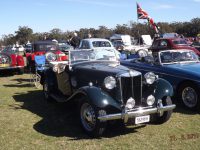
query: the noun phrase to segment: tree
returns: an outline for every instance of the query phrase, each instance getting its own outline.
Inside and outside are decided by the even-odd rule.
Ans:
[[[99,29],[97,29],[95,34],[94,37],[103,38],[109,38],[112,34],[113,33],[111,29],[109,29],[105,26],[99,26]]]
[[[4,46],[5,45],[12,45],[16,43],[16,40],[14,35],[12,34],[7,34],[9,35],[3,35],[2,37]]]
[[[19,26],[19,27],[18,31],[15,31],[16,35],[15,37],[17,41],[21,44],[26,44],[28,40],[29,41],[30,41],[33,33],[33,30],[30,28],[26,26]]]
[[[129,28],[127,24],[119,25],[118,23],[114,31],[116,34],[130,34],[131,32],[130,26]]]
[[[62,39],[62,34],[63,34],[62,30],[58,28],[53,28],[55,29],[50,30],[49,37],[47,38],[52,39],[58,39],[56,40],[61,39]]]

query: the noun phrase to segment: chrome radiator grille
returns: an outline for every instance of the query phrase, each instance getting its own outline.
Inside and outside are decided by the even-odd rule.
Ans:
[[[124,76],[120,76],[118,82],[119,82],[120,94],[121,100],[125,105],[127,101],[131,96],[136,102],[136,106],[141,104],[142,96],[142,77],[141,75],[137,75],[137,76],[130,77]]]

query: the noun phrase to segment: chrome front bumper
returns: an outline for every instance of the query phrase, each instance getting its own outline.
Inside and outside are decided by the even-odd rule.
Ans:
[[[123,113],[112,114],[100,116],[97,118],[102,121],[115,120],[120,119],[124,120],[124,124],[125,123],[127,122],[129,118],[133,118],[141,116],[149,115],[154,114],[161,114],[161,115],[166,111],[172,110],[177,106],[173,104],[171,105],[166,106],[160,105],[159,105],[156,107],[140,107],[136,109],[132,109],[127,111],[121,112]]]

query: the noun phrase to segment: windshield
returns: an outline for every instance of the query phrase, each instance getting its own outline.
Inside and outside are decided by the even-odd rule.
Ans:
[[[192,51],[167,51],[163,52],[160,52],[160,59],[161,63],[166,64],[174,63],[189,62],[195,62],[199,61],[198,58],[198,56]]]
[[[114,49],[108,50],[102,49],[100,50],[76,50],[70,51],[70,62],[71,64],[75,64],[80,62],[89,61],[117,61],[116,53],[115,53]]]
[[[56,50],[58,49],[58,46],[54,44],[35,44],[34,47],[34,51],[43,51]]]
[[[59,50],[64,51],[73,50],[73,47],[67,44],[61,44],[63,45],[59,45]]]
[[[200,42],[194,42],[193,41],[192,46],[200,46]]]
[[[96,41],[92,42],[93,47],[111,47],[111,44],[107,41]]]
[[[178,45],[186,45],[188,43],[184,40],[173,40],[173,44]]]

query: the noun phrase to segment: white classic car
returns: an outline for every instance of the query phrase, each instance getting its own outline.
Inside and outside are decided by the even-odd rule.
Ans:
[[[117,57],[119,58],[120,56],[120,52],[115,49],[115,48],[109,40],[101,38],[87,38],[89,39],[85,39],[81,40],[79,47],[79,49],[84,50],[96,50],[103,49],[110,50],[108,49],[113,50],[114,48]]]
[[[122,51],[126,51],[130,52],[134,54],[138,54],[140,56],[138,57],[143,57],[148,55],[149,51],[148,50],[149,47],[151,46],[152,42],[150,35],[142,35],[140,39],[136,40],[135,39],[133,43],[133,39],[130,35],[114,34],[110,39],[116,49]]]

